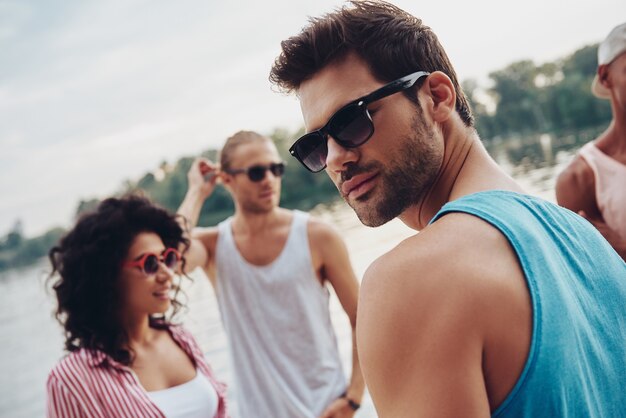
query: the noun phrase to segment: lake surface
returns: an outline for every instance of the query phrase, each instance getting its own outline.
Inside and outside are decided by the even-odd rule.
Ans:
[[[46,290],[45,279],[48,266],[44,260],[38,264],[22,270],[12,271],[0,275],[0,333],[2,340],[0,347],[0,417],[23,418],[45,416],[45,384],[48,372],[63,355],[63,338],[60,326],[52,317],[54,306],[52,294]],[[554,185],[556,176],[571,159],[580,146],[593,138],[597,131],[589,133],[556,138],[546,135],[515,139],[487,146],[488,152],[530,193],[554,202]],[[192,275],[194,281],[184,286],[188,299],[188,310],[179,318],[195,335],[219,378],[229,384],[229,397],[235,393],[226,337],[222,327],[213,291],[207,279],[198,271]],[[364,227],[345,204],[339,203],[320,206],[313,211],[315,215],[332,223],[340,230],[346,241],[354,268],[359,278],[374,259],[414,233],[397,220],[375,229]],[[351,337],[349,323],[336,297],[332,296],[330,307],[345,370],[349,374],[351,362]],[[370,398],[366,395],[362,409],[355,415],[359,418],[377,417]],[[231,401],[233,417],[236,417],[236,405]]]

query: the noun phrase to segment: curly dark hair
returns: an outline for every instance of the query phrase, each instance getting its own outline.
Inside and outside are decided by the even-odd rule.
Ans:
[[[466,126],[473,127],[474,120],[469,103],[458,81],[456,73],[445,51],[434,32],[419,19],[394,5],[380,0],[351,0],[349,4],[331,13],[315,18],[311,18],[308,26],[304,27],[300,33],[280,43],[282,51],[273,64],[269,77],[270,82],[287,92],[297,91],[302,83],[312,77],[329,64],[340,61],[351,52],[356,53],[368,66],[373,75],[381,82],[388,82],[416,71],[442,71],[452,80],[456,94],[456,110]],[[416,83],[412,88],[402,93],[414,103],[418,104],[415,93],[422,83]]]
[[[52,270],[49,279],[57,278],[52,287],[56,295],[58,306],[54,314],[65,330],[65,349],[71,352],[82,348],[100,350],[124,365],[131,365],[134,355],[128,348],[128,335],[122,326],[119,314],[121,308],[120,285],[121,267],[136,236],[143,232],[155,232],[167,247],[188,249],[189,244],[175,215],[157,206],[145,197],[134,194],[118,198],[109,198],[101,202],[95,211],[82,215],[75,225],[49,253]],[[171,316],[150,317],[150,325],[156,328],[165,328],[183,305],[176,297],[179,292],[177,287],[172,303]]]

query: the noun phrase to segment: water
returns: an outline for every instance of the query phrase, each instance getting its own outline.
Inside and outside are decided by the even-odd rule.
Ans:
[[[44,259],[38,264],[26,269],[8,272],[0,276],[0,333],[3,342],[0,346],[0,417],[24,418],[45,416],[45,383],[48,372],[63,354],[63,338],[60,326],[52,319],[51,313],[54,307],[52,295],[45,290],[46,263]],[[554,184],[556,176],[571,159],[575,151],[584,143],[593,138],[596,131],[584,134],[555,138],[546,135],[519,139],[488,146],[489,153],[530,193],[554,202]],[[194,281],[184,287],[189,297],[188,310],[181,318],[186,327],[195,335],[219,378],[229,384],[229,397],[235,393],[226,337],[222,328],[213,291],[207,279],[199,271],[193,274]],[[414,232],[396,220],[376,229],[364,227],[349,208],[341,203],[316,208],[315,215],[333,223],[345,238],[357,277],[361,277],[372,260],[390,249]],[[347,374],[351,367],[351,333],[349,323],[336,297],[332,296],[330,307],[342,357]],[[366,394],[362,409],[356,414],[357,418],[377,417],[371,399]],[[237,406],[231,401],[233,416]]]

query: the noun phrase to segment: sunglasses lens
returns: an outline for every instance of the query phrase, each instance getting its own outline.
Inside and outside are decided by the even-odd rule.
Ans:
[[[373,133],[373,124],[368,113],[366,107],[355,105],[346,108],[334,116],[328,130],[332,136],[336,139],[339,144],[346,147],[356,147],[361,145],[367,141]]]
[[[154,274],[158,271],[159,267],[159,261],[156,255],[151,254],[146,257],[144,261],[143,267],[143,271],[148,275]]]
[[[305,135],[298,140],[294,146],[294,151],[299,160],[310,170],[314,172],[320,172],[326,165],[326,160],[328,151],[326,138],[319,133],[316,132]]]
[[[283,175],[285,167],[284,163],[272,163],[269,168],[272,173],[275,177],[280,177]]]
[[[258,182],[264,179],[265,177],[265,173],[267,168],[263,166],[254,166],[249,168],[247,172],[248,174],[249,179],[254,182]]]
[[[173,250],[167,250],[164,255],[164,262],[166,266],[170,269],[175,269],[179,261],[179,257],[177,253]]]

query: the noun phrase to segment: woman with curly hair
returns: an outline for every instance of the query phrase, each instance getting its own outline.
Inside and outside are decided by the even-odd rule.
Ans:
[[[57,278],[53,286],[58,302],[56,317],[65,329],[65,347],[69,353],[50,372],[47,384],[47,413],[49,417],[226,417],[225,386],[216,380],[197,343],[189,332],[170,321],[182,305],[177,299],[178,287],[173,284],[174,274],[181,271],[185,261],[178,252],[187,248],[188,243],[175,217],[143,197],[128,196],[123,198],[110,198],[102,202],[94,212],[84,215],[48,254],[53,268],[51,278]]]

